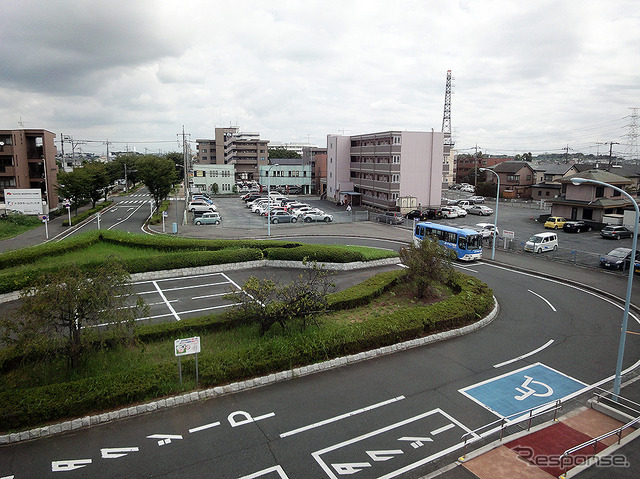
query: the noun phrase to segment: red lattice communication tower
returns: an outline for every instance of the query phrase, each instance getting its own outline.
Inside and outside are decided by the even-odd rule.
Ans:
[[[444,134],[444,154],[448,155],[454,144],[451,134],[451,93],[452,79],[451,70],[447,70],[445,97],[442,130]]]

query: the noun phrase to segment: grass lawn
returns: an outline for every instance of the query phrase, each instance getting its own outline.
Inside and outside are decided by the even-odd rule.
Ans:
[[[37,216],[9,215],[3,218],[0,218],[0,240],[2,240],[15,237],[25,232],[38,227],[43,223]]]

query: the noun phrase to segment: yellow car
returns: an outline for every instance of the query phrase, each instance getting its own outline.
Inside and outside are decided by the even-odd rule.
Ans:
[[[544,224],[544,227],[547,228],[554,229],[559,230],[557,229],[562,229],[564,225],[567,221],[564,217],[553,217],[553,216],[548,218]]]

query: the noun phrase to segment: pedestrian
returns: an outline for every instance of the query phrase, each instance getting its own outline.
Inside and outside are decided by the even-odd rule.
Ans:
[[[351,209],[351,205],[350,203],[347,205],[347,209],[346,207],[347,212],[350,212],[352,208]]]

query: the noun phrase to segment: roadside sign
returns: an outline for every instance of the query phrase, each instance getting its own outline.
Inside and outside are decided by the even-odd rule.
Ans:
[[[506,230],[503,230],[503,237],[507,239],[514,239],[515,237],[515,232]]]
[[[41,190],[36,188],[37,189],[4,189],[5,195],[6,210],[15,211],[27,215],[43,215],[42,193]]]
[[[163,211],[162,214],[162,216],[166,218],[167,216],[168,218],[168,213],[167,211]]]
[[[175,356],[181,356],[193,354],[196,354],[200,352],[200,337],[194,337],[188,338],[178,339],[174,341]]]

